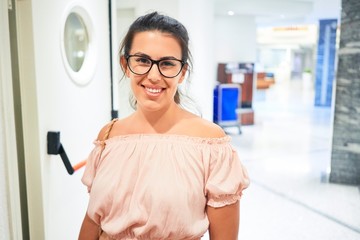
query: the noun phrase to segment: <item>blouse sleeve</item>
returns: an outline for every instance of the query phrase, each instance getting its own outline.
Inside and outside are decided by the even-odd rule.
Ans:
[[[247,171],[240,161],[237,152],[229,145],[224,146],[214,149],[210,150],[210,159],[208,171],[208,175],[207,180],[205,186],[205,193],[207,197],[207,205],[215,208],[233,204],[239,200],[241,196],[244,189],[248,187],[249,183],[249,179]]]
[[[103,149],[103,145],[101,141],[96,141],[94,142],[95,146],[94,149],[91,151],[87,159],[86,164],[85,170],[81,180],[83,184],[87,186],[88,192],[92,191],[91,190],[92,184],[96,174],[96,171],[100,161],[102,149]]]

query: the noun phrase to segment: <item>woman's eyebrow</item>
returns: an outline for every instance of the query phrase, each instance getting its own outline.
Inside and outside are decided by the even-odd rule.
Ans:
[[[137,52],[131,55],[143,56],[144,57],[150,58],[150,56],[144,53],[140,52]]]
[[[165,56],[163,57],[162,57],[158,60],[178,60],[178,59],[172,56]]]
[[[162,58],[158,59],[158,61],[161,60],[179,60],[173,56],[163,56],[165,57],[160,57]],[[135,55],[150,58],[148,59],[156,60],[154,59],[153,59],[148,55],[142,52],[137,52],[131,55]]]

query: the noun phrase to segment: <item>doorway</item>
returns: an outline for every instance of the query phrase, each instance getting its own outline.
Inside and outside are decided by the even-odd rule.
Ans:
[[[18,151],[23,147],[21,139],[22,134],[21,129],[17,131],[15,126],[18,124],[19,116],[14,113],[18,102],[14,97],[19,90],[17,82],[10,81],[13,79],[18,79],[17,57],[16,34],[15,1],[10,1],[1,0],[1,11],[0,30],[1,32],[0,45],[0,123],[0,208],[2,213],[0,217],[0,226],[3,239],[28,239],[28,227],[26,197],[25,174],[21,159],[21,155]]]

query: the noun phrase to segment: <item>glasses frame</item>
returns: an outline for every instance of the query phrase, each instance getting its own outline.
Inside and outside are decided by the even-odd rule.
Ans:
[[[162,59],[158,60],[154,60],[149,57],[145,56],[138,55],[134,54],[136,55],[126,55],[125,57],[127,64],[128,67],[131,72],[137,75],[144,75],[149,73],[152,68],[154,64],[157,65],[158,70],[161,75],[166,78],[174,78],[178,76],[182,70],[186,62],[183,61],[175,58]],[[133,71],[129,64],[129,58],[131,57],[142,57],[150,60],[151,62],[151,66],[150,64],[149,70],[144,73],[140,74]],[[169,76],[164,75],[161,71],[159,64],[161,61],[165,61],[167,60],[173,60],[177,61],[181,63],[181,67],[178,73],[174,76],[169,77]]]

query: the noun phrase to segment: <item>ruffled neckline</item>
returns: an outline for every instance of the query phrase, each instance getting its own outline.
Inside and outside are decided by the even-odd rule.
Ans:
[[[104,140],[95,140],[94,143],[102,144],[103,143],[111,143],[125,141],[170,141],[194,143],[203,144],[221,144],[228,143],[231,141],[231,137],[227,135],[223,137],[212,138],[210,137],[201,137],[185,135],[173,134],[164,134],[150,133],[148,134],[130,134],[114,136],[110,138],[103,141]]]

